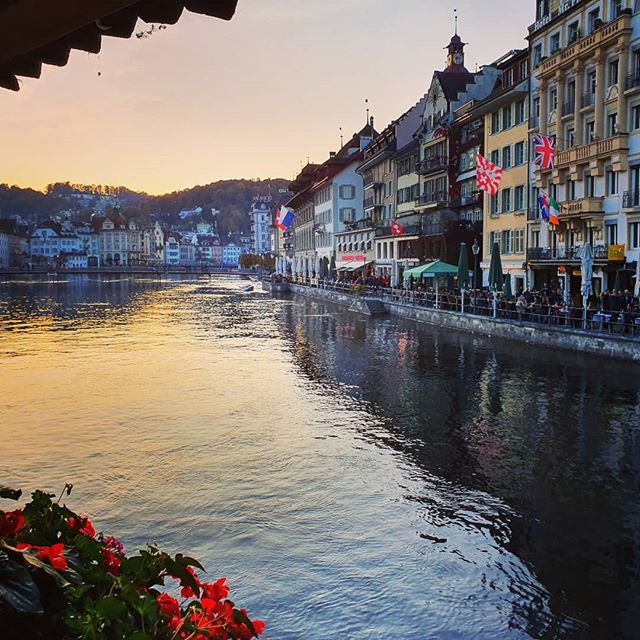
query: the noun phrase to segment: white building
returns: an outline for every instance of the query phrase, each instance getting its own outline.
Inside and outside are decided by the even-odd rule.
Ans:
[[[271,196],[254,198],[251,211],[249,215],[251,219],[251,252],[257,255],[261,255],[272,250],[271,239],[272,214],[271,209]]]
[[[230,244],[222,246],[222,255],[223,265],[229,267],[237,267],[239,263],[240,256],[244,253],[242,247],[234,244]]]
[[[81,241],[75,232],[68,229],[63,229],[61,224],[51,222],[48,222],[38,225],[31,235],[30,246],[30,254],[34,262],[42,262],[53,263],[57,261],[63,261],[62,258],[65,254],[80,253],[81,249]]]

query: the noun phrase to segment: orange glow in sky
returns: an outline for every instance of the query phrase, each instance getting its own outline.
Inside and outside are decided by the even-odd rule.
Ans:
[[[0,90],[0,182],[42,188],[55,181],[124,185],[154,194],[228,178],[292,177],[304,161],[323,161],[339,144],[341,126],[346,137],[364,124],[366,97],[379,130],[417,101],[428,88],[433,70],[444,68],[445,47],[453,31],[453,6],[444,0],[322,0],[239,0],[237,15],[229,22],[186,13],[177,24],[143,39],[104,38],[100,56],[74,51],[66,68],[44,67],[42,79],[23,79],[20,93]],[[467,45],[467,69],[491,62],[510,49],[525,46],[526,28],[534,19],[534,1],[462,0],[455,3],[460,17],[459,32]]]

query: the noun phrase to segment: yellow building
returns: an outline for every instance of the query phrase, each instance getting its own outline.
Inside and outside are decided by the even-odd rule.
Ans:
[[[559,225],[551,226],[537,219],[530,220],[529,237],[530,241],[529,260],[537,286],[556,282],[568,299],[580,296],[580,255],[584,244],[592,244],[595,253],[594,286],[596,292],[612,287],[617,279],[623,289],[632,286],[632,271],[640,252],[637,191],[640,172],[640,147],[637,141],[640,128],[640,50],[639,4],[630,0],[577,0],[570,2],[547,1],[538,3],[537,20],[529,29],[532,72],[531,78],[533,130],[556,138],[556,160],[554,169],[532,170],[532,185],[549,193],[560,204]]]
[[[488,273],[492,247],[495,242],[500,248],[503,271],[511,280],[512,291],[517,292],[527,288],[526,241],[529,172],[528,163],[528,50],[513,50],[491,65],[501,70],[501,77],[491,95],[473,108],[473,114],[484,116],[484,156],[504,169],[499,191],[496,197],[485,195],[483,207],[483,259],[481,263],[484,284],[488,285]]]

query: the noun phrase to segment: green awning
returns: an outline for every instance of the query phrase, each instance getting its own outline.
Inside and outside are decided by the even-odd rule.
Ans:
[[[441,275],[445,275],[456,276],[458,272],[458,267],[438,260],[427,264],[418,266],[404,271],[403,275],[404,279],[415,279],[435,277]]]

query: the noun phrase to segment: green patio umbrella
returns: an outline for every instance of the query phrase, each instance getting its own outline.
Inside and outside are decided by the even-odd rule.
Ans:
[[[495,291],[502,290],[504,279],[500,254],[500,249],[497,241],[492,247],[490,264],[488,277],[490,288]]]
[[[469,267],[466,243],[461,243],[460,248],[457,277],[459,290],[460,289],[464,291],[468,288],[469,280]]]
[[[404,279],[417,279],[425,277],[433,277],[439,275],[457,275],[458,271],[458,267],[438,260],[433,262],[418,266],[411,269],[405,270],[403,275]]]
[[[504,285],[503,294],[505,299],[509,300],[513,298],[513,295],[511,283],[511,276],[507,273],[504,280]]]

